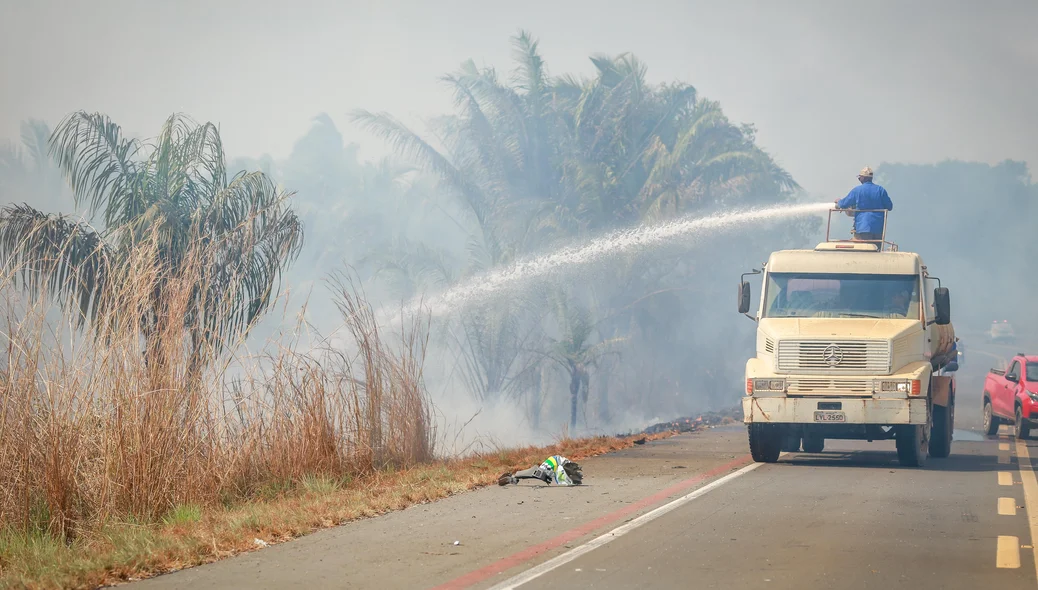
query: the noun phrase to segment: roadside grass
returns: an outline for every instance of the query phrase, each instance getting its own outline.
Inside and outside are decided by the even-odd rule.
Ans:
[[[423,376],[429,320],[401,317],[396,332],[384,332],[377,315],[347,276],[333,281],[343,341],[333,347],[321,338],[310,339],[301,318],[285,339],[273,338],[262,352],[251,354],[241,342],[227,342],[221,351],[204,347],[211,329],[197,312],[200,293],[213,293],[222,283],[221,250],[191,252],[177,265],[165,265],[155,253],[163,238],[158,234],[140,243],[105,275],[104,303],[85,322],[77,300],[58,305],[49,295],[81,287],[47,283],[64,275],[17,267],[0,278],[0,588],[90,588],[205,563],[333,526],[495,483],[502,471],[526,468],[555,453],[578,459],[634,445],[636,438],[563,439],[551,447],[489,451],[451,462],[437,459],[435,426]],[[238,296],[233,289],[212,301],[231,304]],[[23,290],[23,279],[36,289]]]
[[[495,483],[500,473],[529,467],[556,453],[578,460],[630,447],[639,439],[655,440],[673,435],[671,431],[649,436],[605,437],[560,440],[556,445],[493,451],[459,460],[437,461],[404,469],[377,471],[348,482],[327,477],[307,476],[292,484],[261,491],[255,500],[209,508],[189,504],[177,506],[158,522],[149,525],[112,520],[93,530],[84,531],[68,544],[47,533],[26,534],[9,530],[0,533],[0,588],[89,588],[148,577],[206,563],[292,539],[322,529],[432,501]]]

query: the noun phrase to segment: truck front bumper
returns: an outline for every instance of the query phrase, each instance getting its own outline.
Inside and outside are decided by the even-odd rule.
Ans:
[[[742,399],[745,423],[838,424],[871,424],[876,425],[923,424],[927,423],[927,401],[926,397],[889,399],[875,398],[818,397],[802,398],[776,397],[759,397],[747,396]],[[817,422],[815,412],[821,410],[832,410],[837,409],[845,415],[845,420],[838,422]]]

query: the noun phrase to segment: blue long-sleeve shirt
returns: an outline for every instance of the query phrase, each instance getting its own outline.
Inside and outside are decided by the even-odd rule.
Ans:
[[[893,204],[886,190],[881,186],[868,181],[852,189],[846,197],[837,202],[837,206],[842,209],[853,209],[862,210],[873,209],[880,210],[884,209],[889,211],[893,209]],[[855,213],[854,228],[856,233],[883,233],[884,214],[880,211]]]

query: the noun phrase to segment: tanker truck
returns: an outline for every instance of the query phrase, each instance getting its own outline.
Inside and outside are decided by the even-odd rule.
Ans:
[[[811,249],[774,251],[762,267],[743,274],[738,289],[738,312],[757,322],[756,355],[746,362],[743,410],[751,454],[756,462],[776,462],[783,451],[822,453],[826,439],[894,440],[900,465],[922,467],[928,456],[941,459],[950,453],[954,420],[955,384],[951,374],[957,369],[948,289],[928,270],[919,254],[901,251],[883,235],[879,241],[832,240],[827,229],[826,241]],[[762,286],[756,313],[751,315],[751,275],[761,276]]]

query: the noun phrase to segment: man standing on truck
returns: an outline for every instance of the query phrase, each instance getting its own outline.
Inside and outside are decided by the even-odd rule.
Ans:
[[[860,171],[858,178],[860,185],[854,188],[842,199],[835,201],[837,208],[854,210],[859,212],[848,211],[848,215],[853,215],[854,219],[853,239],[865,241],[881,241],[883,235],[884,215],[882,210],[893,210],[892,202],[886,190],[881,186],[873,183],[873,170],[867,166]]]

